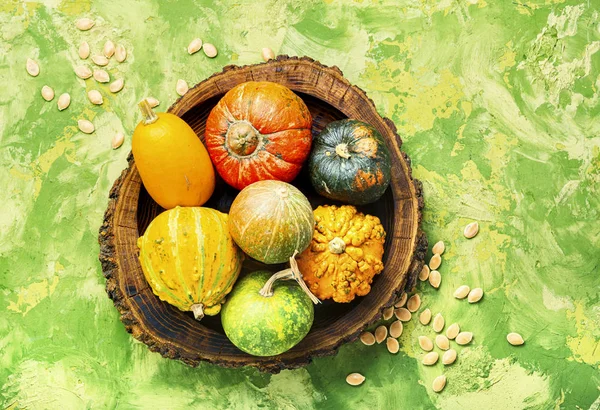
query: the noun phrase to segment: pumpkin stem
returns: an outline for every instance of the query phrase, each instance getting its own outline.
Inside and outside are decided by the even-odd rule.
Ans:
[[[144,99],[138,103],[138,105],[142,113],[143,117],[144,124],[147,125],[151,124],[158,120],[158,116],[156,114],[152,109],[146,99]]]
[[[336,146],[335,151],[337,155],[343,158],[348,159],[351,157],[349,153],[348,146],[348,145],[344,143],[341,143]]]
[[[193,312],[194,316],[195,319],[199,321],[204,317],[204,308],[203,304],[199,303],[195,304],[194,303],[191,307],[191,311]]]
[[[273,292],[272,287],[274,282],[281,279],[286,280],[295,279],[302,289],[309,297],[314,304],[318,304],[322,302],[311,292],[306,284],[303,280],[296,261],[295,262],[295,257],[298,251],[296,250],[290,260],[290,268],[284,270],[276,273],[269,278],[263,287],[259,290],[259,294],[265,297],[269,297],[273,296]]]
[[[329,243],[329,251],[334,254],[340,254],[344,252],[346,247],[345,243],[343,239],[339,237],[334,237]]]

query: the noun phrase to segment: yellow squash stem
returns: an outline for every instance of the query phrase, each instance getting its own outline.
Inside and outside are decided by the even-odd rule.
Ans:
[[[144,124],[147,125],[151,124],[158,120],[158,116],[156,114],[152,109],[150,105],[146,99],[144,99],[138,103],[138,105],[142,113],[143,117]]]

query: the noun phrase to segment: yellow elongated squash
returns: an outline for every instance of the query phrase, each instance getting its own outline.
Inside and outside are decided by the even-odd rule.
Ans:
[[[200,320],[205,315],[218,315],[225,297],[231,290],[241,270],[244,255],[234,242],[228,230],[228,215],[213,209],[201,207],[176,207],[160,214],[151,222],[146,231],[138,240],[140,251],[139,259],[146,279],[156,295],[162,300],[171,304],[183,311],[192,311],[196,319]]]

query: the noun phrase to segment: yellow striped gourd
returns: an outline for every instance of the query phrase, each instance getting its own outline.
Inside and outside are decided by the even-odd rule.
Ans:
[[[231,290],[240,272],[244,256],[233,240],[228,229],[228,215],[213,209],[201,207],[176,207],[160,214],[151,222],[143,236],[138,239],[140,254],[139,259],[145,276],[153,291],[160,299],[173,305],[183,311],[192,311],[198,321],[205,315],[218,315],[225,297]]]

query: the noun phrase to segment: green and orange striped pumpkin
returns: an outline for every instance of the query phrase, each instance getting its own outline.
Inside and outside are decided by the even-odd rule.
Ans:
[[[156,295],[162,300],[171,304],[183,311],[192,311],[199,321],[204,315],[215,315],[219,313],[225,297],[231,290],[241,270],[244,255],[234,242],[228,230],[228,215],[213,209],[201,207],[176,207],[160,214],[151,222],[146,231],[138,240],[140,251],[139,259],[146,279]]]

